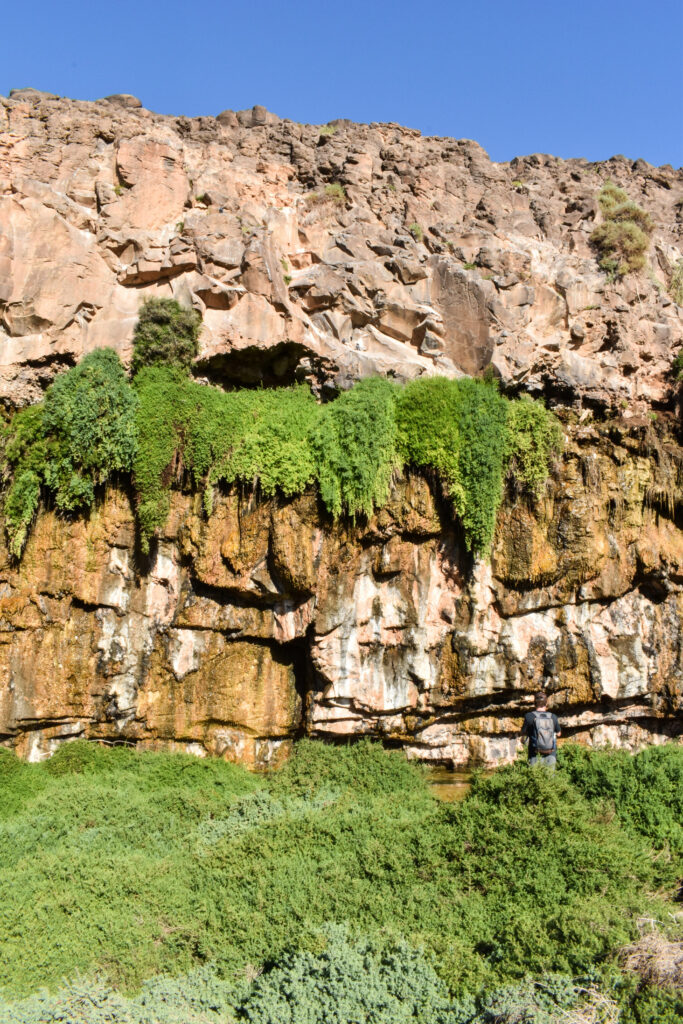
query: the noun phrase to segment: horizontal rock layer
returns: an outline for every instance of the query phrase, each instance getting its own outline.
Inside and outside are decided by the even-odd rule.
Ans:
[[[547,671],[558,678],[549,701],[562,720],[565,735],[631,748],[681,734],[683,681],[683,451],[649,426],[636,431],[614,424],[572,426],[563,459],[538,502],[510,492],[500,512],[491,563],[471,560],[447,507],[418,475],[396,480],[388,505],[365,524],[334,524],[322,513],[314,494],[279,503],[227,492],[217,497],[214,515],[206,520],[198,496],[174,492],[169,523],[148,560],[138,554],[130,497],[121,489],[110,489],[88,519],[66,520],[47,510],[40,515],[19,565],[0,553],[0,741],[32,759],[41,757],[72,736],[223,755],[262,767],[279,759],[294,736],[304,734],[337,739],[370,734],[401,745],[414,757],[459,763],[497,763],[515,756],[521,720]]]

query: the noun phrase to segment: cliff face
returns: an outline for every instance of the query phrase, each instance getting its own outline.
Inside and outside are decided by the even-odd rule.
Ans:
[[[380,735],[422,758],[490,763],[513,756],[521,720],[545,671],[559,678],[551,702],[568,734],[629,747],[680,733],[683,684],[683,452],[670,435],[668,412],[654,425],[648,412],[671,402],[670,366],[683,338],[681,312],[665,291],[681,252],[682,173],[616,158],[600,166],[539,155],[494,165],[475,142],[424,138],[399,126],[337,124],[326,130],[280,120],[260,109],[193,120],[155,116],[124,97],[88,105],[26,91],[0,103],[0,398],[12,408],[36,401],[55,374],[95,347],[109,344],[128,360],[139,307],[145,296],[172,296],[201,310],[203,323],[196,373],[214,382],[275,384],[306,378],[320,394],[367,374],[475,373],[491,365],[505,384],[565,406],[566,452],[537,503],[510,492],[500,512],[491,562],[473,562],[446,507],[418,475],[396,481],[389,504],[365,524],[332,525],[313,494],[277,503],[224,492],[207,521],[197,496],[174,491],[171,517],[149,559],[137,550],[130,494],[110,489],[88,520],[41,513],[19,564],[0,551],[0,741],[36,758],[72,735],[216,753],[264,766],[283,754],[294,735]],[[596,193],[608,176],[646,208],[655,222],[649,271],[608,284],[587,239],[599,215]]]
[[[559,689],[550,696],[567,734],[631,748],[680,733],[683,686],[683,533],[680,528],[683,455],[678,448],[621,436],[621,444],[593,427],[575,428],[564,459],[543,500],[533,506],[510,495],[501,511],[492,561],[472,563],[455,525],[419,476],[398,480],[388,506],[362,527],[335,527],[321,514],[314,494],[283,503],[250,500],[225,493],[207,522],[195,496],[175,492],[169,524],[150,560],[136,554],[132,509],[126,493],[112,489],[88,521],[41,515],[18,567],[3,559],[0,607],[0,736],[28,757],[40,757],[66,737],[78,735],[221,754],[262,766],[278,758],[296,734],[338,737],[371,733],[401,743],[415,757],[490,764],[514,756],[521,720],[544,671],[557,674]]]
[[[35,401],[54,374],[97,346],[110,345],[128,359],[139,305],[147,295],[172,295],[201,309],[203,322],[199,368],[214,379],[272,383],[307,377],[318,389],[370,374],[474,373],[491,364],[505,382],[572,402],[640,408],[666,400],[672,354],[683,340],[681,312],[665,290],[681,252],[683,231],[683,172],[616,157],[602,164],[535,155],[496,165],[470,140],[426,138],[396,125],[338,122],[324,128],[283,121],[262,109],[191,120],[154,115],[127,97],[84,104],[24,89],[0,103],[0,397],[10,406]],[[645,208],[655,223],[648,271],[608,285],[587,239],[600,216],[597,193],[608,177]]]

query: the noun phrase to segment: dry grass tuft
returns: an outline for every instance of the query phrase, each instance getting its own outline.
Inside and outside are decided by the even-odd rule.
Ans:
[[[654,930],[640,938],[637,942],[624,948],[621,955],[621,962],[625,970],[639,975],[643,982],[651,986],[665,988],[683,989],[683,941],[669,940],[658,931]]]
[[[620,1016],[620,1010],[617,1003],[593,986],[585,990],[582,1001],[570,1010],[560,1010],[555,1019],[558,1024],[618,1024]]]

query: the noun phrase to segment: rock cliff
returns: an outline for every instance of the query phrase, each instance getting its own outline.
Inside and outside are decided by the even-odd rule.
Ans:
[[[174,490],[169,522],[148,558],[140,553],[126,485],[109,490],[87,520],[41,512],[20,563],[0,551],[0,741],[35,759],[71,735],[216,753],[264,766],[283,755],[291,738],[304,733],[335,738],[371,732],[425,759],[489,763],[514,756],[520,722],[545,671],[558,678],[551,700],[569,735],[630,747],[680,733],[683,681],[683,459],[670,370],[683,338],[683,311],[667,293],[683,246],[683,174],[616,157],[602,165],[538,155],[494,165],[475,142],[427,138],[396,125],[335,123],[321,128],[281,120],[261,109],[195,119],[158,117],[127,96],[83,104],[24,89],[0,102],[0,395],[8,410],[36,401],[53,377],[94,348],[109,344],[129,361],[134,324],[145,296],[173,296],[203,314],[196,376],[216,383],[269,385],[307,379],[322,397],[365,375],[474,374],[491,366],[506,389],[544,396],[563,416],[567,447],[541,499],[507,492],[490,561],[473,561],[437,489],[415,474],[396,480],[388,505],[365,523],[333,525],[313,492],[285,502],[225,491],[207,521],[197,495]],[[647,270],[610,283],[599,268],[588,235],[601,216],[596,193],[609,177],[647,210],[655,223]]]

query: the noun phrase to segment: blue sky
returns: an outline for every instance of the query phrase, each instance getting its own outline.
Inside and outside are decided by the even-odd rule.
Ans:
[[[683,10],[682,0],[651,0],[647,2],[522,0],[516,3],[499,0],[370,0],[275,2],[271,0],[207,0],[193,7],[188,2],[73,2],[66,4],[36,0],[31,5],[7,4],[3,13],[0,94],[27,85],[80,99],[95,99],[113,92],[133,92],[154,112],[194,116],[262,104],[282,116],[317,124],[342,116],[361,122],[394,121],[434,134],[477,139],[496,161],[534,152],[602,159],[618,153],[656,163],[683,164]]]

